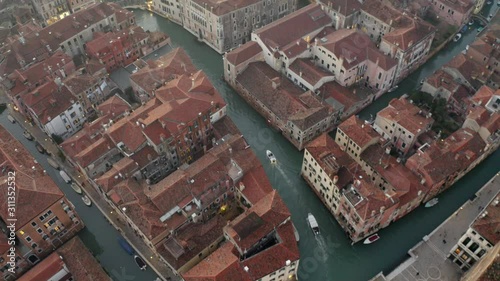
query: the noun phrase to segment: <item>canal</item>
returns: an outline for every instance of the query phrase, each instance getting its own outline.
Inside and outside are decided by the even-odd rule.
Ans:
[[[367,280],[379,272],[390,270],[406,258],[406,252],[425,235],[429,233],[465,202],[470,197],[491,177],[498,171],[498,166],[494,164],[494,159],[499,159],[500,155],[498,151],[461,180],[451,189],[440,196],[440,203],[431,209],[419,208],[410,214],[379,233],[382,238],[376,243],[367,246],[359,244],[352,246],[335,220],[299,175],[302,161],[302,153],[297,151],[283,136],[268,128],[266,121],[241,99],[221,78],[223,74],[222,60],[220,55],[207,46],[197,41],[195,37],[174,23],[147,11],[135,10],[137,22],[147,30],[157,30],[167,33],[171,38],[173,47],[180,47],[186,50],[196,66],[206,72],[229,106],[228,114],[236,124],[248,141],[262,163],[274,188],[278,190],[292,213],[292,218],[300,234],[300,243],[301,265],[299,269],[299,279],[305,281],[314,281],[333,280],[346,281]],[[389,100],[415,88],[420,80],[432,73],[471,43],[477,34],[475,24],[466,33],[459,42],[453,42],[416,72],[400,83],[398,90],[382,97],[360,114],[361,117],[368,117],[387,105]],[[322,235],[316,239],[306,224],[306,215],[310,212],[315,215],[322,230]],[[271,166],[265,155],[265,149],[271,149],[278,159],[278,165]]]
[[[12,124],[7,119],[8,110],[5,110],[0,116],[0,124],[4,127],[29,150],[36,160],[48,173],[70,201],[74,204],[77,212],[84,222],[86,226],[78,235],[100,263],[108,274],[116,281],[154,281],[157,276],[154,271],[149,268],[145,271],[141,271],[135,263],[132,256],[126,253],[120,246],[117,241],[117,237],[121,234],[110,224],[109,224],[98,208],[94,204],[89,208],[81,201],[81,196],[75,193],[70,186],[63,181],[58,172],[49,165],[46,160],[47,155],[38,153],[35,147],[34,142],[26,140],[22,135],[23,129],[18,123]]]
[[[367,280],[379,272],[390,270],[406,258],[406,252],[424,236],[429,233],[467,200],[490,178],[499,170],[493,159],[500,159],[500,152],[498,151],[481,164],[440,197],[440,203],[431,209],[420,208],[380,232],[381,238],[378,242],[371,245],[351,245],[338,224],[299,175],[302,161],[302,153],[298,151],[279,134],[267,127],[266,121],[250,107],[221,79],[223,72],[221,56],[205,45],[199,42],[189,33],[177,25],[161,17],[145,11],[135,10],[137,22],[147,30],[159,30],[168,34],[171,38],[174,47],[182,47],[190,56],[197,67],[204,70],[226,101],[229,108],[228,113],[246,138],[262,163],[274,188],[278,190],[292,213],[292,217],[301,237],[299,245],[301,256],[301,264],[299,270],[299,279],[305,281],[348,281]],[[120,235],[106,220],[96,207],[87,208],[72,190],[48,164],[45,158],[36,151],[33,143],[24,139],[20,125],[8,123],[6,110],[0,117],[0,123],[25,145],[74,204],[86,227],[79,235],[114,280],[125,281],[129,280],[146,281],[155,280],[156,274],[149,269],[144,272],[138,270],[131,256],[127,255],[116,242],[116,237]],[[365,119],[386,106],[389,100],[415,88],[420,80],[433,72],[472,42],[476,34],[475,27],[467,32],[459,42],[450,44],[416,72],[400,83],[400,87],[395,91],[384,96],[359,114]],[[316,239],[306,224],[306,215],[310,212],[315,215],[323,233]],[[277,157],[278,165],[270,166],[265,155],[266,148],[272,150]]]

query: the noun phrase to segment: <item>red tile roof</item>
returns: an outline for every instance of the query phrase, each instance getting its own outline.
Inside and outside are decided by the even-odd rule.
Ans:
[[[107,281],[111,278],[106,274],[104,270],[96,259],[83,243],[79,237],[74,237],[59,248],[56,253],[62,257],[74,280],[83,281]]]
[[[426,79],[426,82],[431,85],[435,88],[437,89],[439,88],[443,88],[453,93],[460,87],[460,84],[456,82],[452,76],[440,68],[438,71],[437,71]]]
[[[243,177],[239,186],[239,188],[245,187],[242,193],[249,202],[249,203],[253,205],[260,201],[264,197],[273,190],[273,189],[262,166],[258,164],[258,166],[252,169],[247,173]]]
[[[107,116],[111,119],[115,120],[115,118],[125,113],[126,112],[131,110],[131,108],[130,104],[117,94],[116,94],[106,100],[97,107],[97,109],[103,116]]]
[[[254,41],[249,41],[241,46],[229,52],[225,55],[225,59],[227,59],[229,63],[233,64],[235,66],[247,61],[262,52],[262,50],[258,43]]]
[[[371,126],[365,124],[364,121],[353,115],[339,125],[338,128],[344,132],[350,140],[351,140],[355,143],[362,148],[374,139],[378,139],[379,135],[375,132]]]
[[[431,118],[427,118],[422,112],[420,108],[415,105],[411,103],[405,98],[401,98],[397,99],[395,98],[390,101],[388,106],[377,113],[377,117],[381,117],[391,121],[398,124],[410,132],[415,136],[419,134],[424,132],[435,121]]]
[[[401,16],[399,19],[395,20],[392,26],[393,30],[385,35],[384,35],[382,40],[395,45],[402,49],[404,51],[408,50],[415,45],[435,32],[436,28],[419,18],[412,18],[408,16]]]
[[[121,142],[126,146],[125,150],[129,152],[134,152],[146,142],[146,139],[142,133],[142,128],[138,125],[136,123],[132,123],[128,118],[124,118],[119,120],[108,129],[107,133],[111,140],[117,145]]]
[[[54,118],[68,109],[76,100],[66,86],[59,86],[54,82],[52,81],[41,86],[23,97],[23,101],[27,107],[31,108],[38,117],[42,124],[46,124]]]
[[[498,204],[490,203],[476,220],[472,223],[471,228],[473,229],[483,237],[490,243],[495,246],[500,240],[500,207]],[[494,200],[499,200],[498,194]],[[486,214],[486,216],[482,217],[482,214]]]
[[[322,0],[320,2],[334,10],[345,16],[348,16],[354,13],[359,11],[362,6],[362,5],[359,1],[341,0]]]
[[[79,165],[84,168],[96,161],[112,148],[116,147],[115,146],[108,137],[104,137],[99,139],[94,142],[89,146],[73,157]]]
[[[254,32],[272,52],[275,48],[280,48],[290,43],[294,44],[299,40],[322,28],[327,25],[332,23],[331,19],[321,8],[320,4],[311,4],[288,15],[255,31]]]
[[[24,274],[17,280],[22,281],[34,281],[51,280],[53,276],[57,274],[61,271],[64,271],[67,275],[71,274],[66,270],[64,261],[61,259],[57,253],[53,253],[44,259],[33,268]]]
[[[16,211],[17,225],[19,229],[59,200],[64,196],[52,179],[45,173],[42,166],[34,161],[35,160],[22,144],[17,141],[7,130],[0,126],[0,159],[3,159],[1,166],[5,168],[4,176],[10,171],[15,171],[16,175],[16,184],[17,194]],[[7,209],[8,200],[6,191],[0,194],[0,215],[5,221],[8,217]],[[7,191],[7,181],[2,181],[1,188]]]
[[[470,98],[471,101],[477,105],[480,105],[485,106],[491,98],[495,93],[495,90],[485,85],[483,85],[483,86],[479,88],[477,92]]]
[[[249,6],[253,5],[259,1],[257,0],[202,0],[193,1],[202,7],[204,7],[212,13],[216,15],[221,16],[236,10]]]
[[[289,70],[295,73],[307,82],[313,86],[314,86],[322,79],[328,77],[333,77],[333,74],[321,68],[316,66],[313,62],[308,59],[297,58],[289,67]]]

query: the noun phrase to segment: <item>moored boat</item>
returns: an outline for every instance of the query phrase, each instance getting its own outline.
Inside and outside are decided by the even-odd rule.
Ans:
[[[44,154],[45,152],[45,150],[41,144],[37,142],[35,142],[35,146],[39,153]]]
[[[363,243],[366,244],[370,244],[375,242],[380,239],[380,236],[378,234],[374,234],[365,239]]]
[[[48,156],[47,161],[51,167],[52,166],[55,169],[59,170],[60,167],[59,166],[55,160],[51,157],[49,157]]]
[[[307,219],[308,223],[312,230],[315,235],[319,235],[320,233],[319,225],[318,224],[314,216],[310,213],[308,213]]]
[[[7,117],[8,120],[12,123],[16,123],[16,121],[14,117],[9,114]]]
[[[117,238],[118,242],[120,245],[128,254],[133,255],[135,254],[135,252],[133,248],[131,246],[124,238],[120,237]]]
[[[66,183],[71,183],[71,179],[68,175],[64,170],[61,170],[60,173],[60,175]]]
[[[79,194],[82,194],[82,190],[81,187],[74,182],[70,184],[72,185],[71,186],[74,191]]]
[[[266,154],[271,163],[272,164],[276,163],[276,158],[273,153],[269,150],[266,150]]]
[[[90,199],[87,195],[83,195],[85,196],[82,196],[82,200],[84,203],[86,205],[90,207],[92,205],[92,201]]]
[[[425,207],[428,208],[432,207],[437,204],[438,204],[439,201],[438,198],[434,198],[432,199],[425,204]]]
[[[23,135],[26,139],[31,141],[32,139],[33,141],[33,137],[28,131],[24,131],[23,134]]]
[[[134,259],[136,263],[141,270],[146,270],[147,266],[143,259],[137,255],[134,255]]]

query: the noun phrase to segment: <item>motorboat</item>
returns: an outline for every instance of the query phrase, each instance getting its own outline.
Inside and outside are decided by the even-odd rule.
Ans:
[[[33,137],[28,131],[24,131],[23,134],[23,135],[26,139],[31,141],[32,139],[33,141]]]
[[[84,204],[90,207],[92,205],[92,201],[90,199],[87,195],[83,195],[82,198],[82,202],[83,200]]]
[[[437,204],[438,204],[439,201],[438,198],[434,198],[432,199],[425,204],[425,207],[428,208],[432,207]]]
[[[37,142],[35,142],[35,146],[39,153],[44,154],[45,152],[45,150],[41,144]]]
[[[457,33],[454,38],[453,41],[456,42],[457,42],[461,39],[462,35],[461,33]]]
[[[61,170],[60,173],[60,175],[66,183],[69,183],[67,184],[71,183],[72,180],[71,179],[68,175],[64,170]]]
[[[272,164],[276,163],[276,158],[273,153],[269,150],[268,151],[267,149],[266,154],[271,163]]]
[[[60,168],[58,164],[52,157],[48,157],[47,160],[48,163],[50,163],[48,164],[54,168],[54,169],[59,170],[59,168]]]
[[[134,259],[136,263],[141,270],[146,270],[147,266],[143,259],[139,256],[138,255],[134,255]]]
[[[131,245],[123,238],[122,237],[118,237],[118,242],[120,245],[128,254],[133,255],[135,254],[135,252]]]
[[[71,186],[74,191],[78,194],[82,194],[82,190],[81,187],[74,182],[70,184],[72,185]]]
[[[319,235],[320,233],[319,225],[318,224],[314,216],[310,213],[308,213],[307,219],[308,223],[312,230],[315,235]]]
[[[14,117],[9,114],[7,117],[8,120],[12,123],[16,123],[16,121]]]
[[[378,234],[374,234],[365,239],[363,243],[366,244],[370,244],[375,242],[380,239],[380,236]]]

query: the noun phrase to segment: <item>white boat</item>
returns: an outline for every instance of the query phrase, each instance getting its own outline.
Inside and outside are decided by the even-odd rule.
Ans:
[[[7,117],[8,120],[12,123],[16,123],[16,121],[14,117],[9,114]]]
[[[266,150],[266,154],[271,163],[272,164],[276,163],[276,158],[273,153],[269,150]]]
[[[24,131],[23,134],[23,135],[26,139],[31,141],[32,139],[33,141],[33,137],[28,131]]]
[[[319,226],[314,216],[310,213],[308,213],[307,219],[308,223],[312,230],[315,235],[319,235],[320,233]]]
[[[84,204],[90,207],[92,205],[92,201],[90,199],[87,195],[83,195],[82,198],[82,202],[83,200]]]
[[[425,207],[428,208],[432,207],[437,204],[438,204],[439,201],[438,198],[434,198],[432,199],[425,204]]]
[[[82,190],[80,186],[73,182],[72,184],[71,182],[71,186],[74,191],[79,194],[82,194]]]
[[[48,156],[47,161],[49,164],[49,165],[53,167],[53,168],[58,170],[60,168],[56,161],[51,157],[49,157]]]
[[[61,170],[60,173],[60,175],[66,183],[71,183],[71,179],[68,175],[64,170]]]
[[[400,86],[397,85],[392,88],[388,90],[389,93],[395,90]]]
[[[374,234],[369,237],[365,239],[363,243],[366,244],[370,244],[375,242],[380,239],[380,236],[378,234]]]

